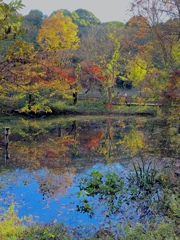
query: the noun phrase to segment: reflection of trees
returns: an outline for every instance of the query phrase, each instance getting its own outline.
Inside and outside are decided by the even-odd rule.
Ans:
[[[38,120],[26,120],[22,119],[21,124],[17,125],[13,124],[11,127],[12,133],[10,139],[9,151],[11,159],[7,161],[19,166],[31,169],[42,169],[45,167],[53,169],[70,165],[78,165],[79,160],[84,161],[84,166],[86,166],[93,163],[95,159],[111,162],[115,157],[121,158],[125,155],[129,156],[133,156],[140,153],[144,156],[148,156],[150,154],[161,156],[167,156],[167,154],[174,154],[178,155],[180,142],[177,132],[177,128],[166,124],[160,125],[161,122],[153,121],[146,118],[135,118],[130,121],[127,119],[123,120],[123,119],[116,120],[110,119],[98,121],[86,121],[86,122],[75,120],[70,121],[58,120]],[[1,150],[4,159],[3,148]]]
[[[93,159],[95,156],[100,157],[104,156],[106,160],[112,160],[114,156],[118,155],[120,157],[119,151],[131,156],[140,151],[142,153],[166,154],[173,151],[178,152],[179,142],[179,136],[176,128],[167,124],[160,125],[162,122],[151,121],[153,120],[148,121],[147,118],[136,118],[130,123],[128,119],[115,121],[113,120],[85,122],[74,120],[68,122],[57,120],[42,121],[26,120],[22,119],[21,124],[14,127],[16,125],[11,126],[12,132],[10,140],[10,145],[11,159],[20,163],[23,163],[23,166],[31,166],[31,168],[37,168],[46,166],[47,164],[52,165],[64,161],[69,162],[73,159],[80,158]]]
[[[10,126],[12,131],[9,148],[10,156],[6,163],[6,167],[14,167],[24,168],[30,170],[33,175],[34,172],[39,185],[41,193],[45,196],[55,196],[65,193],[66,189],[70,186],[76,173],[92,166],[95,161],[104,161],[108,163],[118,159],[118,162],[124,156],[133,157],[134,164],[138,163],[135,161],[139,159],[139,153],[143,156],[145,161],[151,157],[155,159],[160,156],[179,156],[179,151],[180,141],[176,126],[172,126],[164,123],[151,120],[150,121],[145,118],[135,118],[130,121],[126,119],[95,121],[82,121],[74,120],[67,122],[58,120],[54,121],[46,121],[22,120],[21,125],[17,125],[16,127]],[[4,160],[4,150],[2,147],[0,150]],[[41,175],[39,170],[43,170]]]
[[[67,190],[71,185],[76,172],[75,168],[64,168],[63,171],[60,169],[53,171],[55,170],[47,170],[41,174],[38,171],[35,175],[36,178],[38,183],[39,183],[40,192],[41,192],[43,196],[50,197],[56,197],[60,195],[61,194],[65,194]]]
[[[48,128],[51,124],[51,122],[46,123],[46,126],[43,125],[41,121],[35,121],[23,119],[21,121],[21,127],[16,129],[17,128],[13,128],[13,129],[17,136],[18,134],[18,139],[23,139],[23,141],[38,141],[38,137],[42,134],[46,133]]]
[[[54,167],[61,163],[63,161],[62,160],[67,162],[70,161],[70,157],[68,151],[68,147],[66,146],[56,139],[46,139],[46,141],[34,142],[26,143],[28,142],[20,142],[20,141],[13,143],[11,143],[11,159],[19,164],[22,164],[24,167],[32,169],[40,169],[46,166],[49,167]]]
[[[136,127],[133,126],[128,133],[127,132],[122,141],[121,139],[118,143],[121,144],[127,155],[133,156],[145,150],[147,146],[146,143],[146,139],[144,133],[142,131],[138,131]]]
[[[100,144],[99,149],[98,148],[99,153],[104,155],[107,162],[111,162],[112,161],[115,154],[114,150],[116,149],[116,144],[113,137],[114,135],[114,128],[111,120],[107,120],[106,123],[104,130],[104,134]]]
[[[122,129],[123,129],[119,124],[118,126],[117,121],[112,121],[114,120],[107,119],[106,121],[96,123],[92,124],[93,123],[87,124],[85,129],[83,128],[81,133],[79,142],[80,140],[81,147],[86,154],[86,157],[88,157],[88,159],[93,159],[96,157],[100,159],[110,163],[114,160],[118,153],[117,142],[120,137]]]
[[[121,132],[121,139],[118,143],[123,149],[124,153],[130,156],[136,155],[140,153],[145,156],[152,154],[156,156],[174,156],[178,154],[180,143],[179,136],[177,131],[176,124],[173,126],[165,121],[167,120],[159,121],[150,119],[149,121],[146,119],[137,118],[131,125],[127,131]]]
[[[155,135],[158,143],[157,144],[157,148],[158,148],[161,155],[162,156],[164,156],[173,157],[174,155],[179,156],[180,143],[180,139],[178,134],[177,131],[176,127],[170,126],[169,124],[165,124],[161,129],[160,135],[156,130]]]

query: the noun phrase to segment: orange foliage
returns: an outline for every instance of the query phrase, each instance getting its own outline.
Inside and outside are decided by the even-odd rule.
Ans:
[[[46,150],[46,154],[45,152],[46,156],[46,157],[51,158],[56,158],[57,156],[57,154],[50,150]]]
[[[76,141],[76,140],[68,138],[67,139],[63,139],[59,140],[59,142],[61,145],[65,145],[66,146],[74,144]]]
[[[90,80],[95,80],[104,81],[104,77],[102,73],[102,68],[99,66],[95,65],[91,63],[86,64],[83,68],[84,73],[87,77],[88,75]]]
[[[110,129],[109,132],[109,138],[112,139],[113,139],[114,133],[113,129]]]
[[[104,132],[102,131],[98,131],[100,132],[96,132],[95,135],[92,136],[89,140],[87,144],[87,147],[90,148],[94,148],[99,146],[100,142],[100,141],[102,138],[104,134]]]
[[[67,80],[71,83],[76,82],[74,69],[72,68],[68,69],[62,69],[60,73],[59,74],[62,78]]]

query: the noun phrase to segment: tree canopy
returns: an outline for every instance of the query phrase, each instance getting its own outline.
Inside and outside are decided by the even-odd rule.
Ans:
[[[176,71],[180,68],[179,43],[179,1],[150,0],[134,1],[132,5],[132,11],[135,15],[125,24],[118,21],[103,23],[90,12],[84,9],[78,9],[74,12],[64,9],[53,12],[49,17],[44,16],[42,12],[36,9],[30,11],[28,15],[21,17],[18,12],[23,6],[20,0],[16,0],[9,4],[1,3],[1,9],[0,22],[2,26],[0,31],[1,45],[1,54],[2,62],[0,66],[2,84],[1,89],[3,96],[13,95],[17,93],[18,97],[21,90],[26,100],[26,109],[35,109],[35,102],[31,101],[35,96],[39,99],[38,103],[49,96],[55,99],[58,95],[62,98],[67,98],[71,95],[76,103],[78,91],[86,86],[88,90],[94,88],[98,91],[103,92],[107,103],[111,103],[116,93],[117,78],[132,84],[130,85],[147,92],[146,97],[159,99],[163,97],[163,92],[168,92],[169,85],[173,89],[172,84],[168,84],[171,78],[172,72]],[[23,26],[26,30],[24,36],[19,35]],[[28,100],[31,102],[31,106],[27,104]],[[44,87],[44,91],[40,90]],[[171,97],[173,94],[167,95]]]
[[[74,49],[78,48],[79,43],[79,39],[77,34],[78,32],[78,27],[77,25],[73,23],[71,18],[63,15],[63,11],[60,10],[55,13],[49,17],[44,19],[38,34],[37,40],[41,47],[47,49],[47,50],[51,50],[64,49],[62,50],[70,49]]]
[[[15,38],[18,33],[22,30],[21,27],[21,21],[22,17],[18,14],[18,10],[20,10],[25,5],[23,5],[21,0],[15,0],[17,1],[13,1],[9,4],[3,3],[5,2],[0,2],[0,27],[1,25],[0,32],[0,40],[10,38]]]

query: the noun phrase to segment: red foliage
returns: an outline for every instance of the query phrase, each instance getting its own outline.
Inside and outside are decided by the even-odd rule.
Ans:
[[[84,75],[89,77],[89,80],[93,81],[94,80],[102,81],[102,82],[104,81],[104,77],[102,73],[102,68],[99,66],[95,65],[91,63],[86,64],[88,65],[83,66],[83,69]]]
[[[106,122],[108,124],[112,122],[112,120],[111,119],[107,119]]]
[[[90,148],[94,148],[99,146],[100,141],[102,138],[104,134],[103,131],[98,131],[100,132],[96,132],[96,135],[92,136],[89,140],[87,144],[87,147]]]
[[[172,73],[171,77],[169,79],[168,90],[164,90],[162,93],[163,101],[166,101],[170,103],[171,102],[175,101],[179,99],[179,95],[178,90],[180,83],[180,70],[174,70]]]
[[[112,108],[113,105],[109,103],[108,104],[107,102],[106,107],[111,108]]]
[[[56,155],[53,151],[49,150],[46,150],[46,157],[51,158],[56,158],[57,157],[57,153]]]
[[[64,69],[66,68],[62,69],[59,73],[59,74],[63,79],[67,79],[68,81],[72,83],[72,82],[76,82],[76,80],[75,73],[73,68],[69,69]]]
[[[75,140],[73,139],[63,139],[58,142],[62,145],[66,145],[65,146],[71,145],[75,143]]]

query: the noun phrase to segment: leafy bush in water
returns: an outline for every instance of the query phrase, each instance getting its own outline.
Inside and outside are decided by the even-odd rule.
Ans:
[[[80,183],[80,189],[86,191],[87,195],[101,194],[102,195],[113,195],[117,192],[121,191],[123,186],[123,182],[121,178],[116,174],[115,173],[111,174],[107,174],[105,179],[103,181],[103,174],[100,172],[96,170],[95,170],[91,172],[90,177],[89,179],[85,178],[82,179]]]

